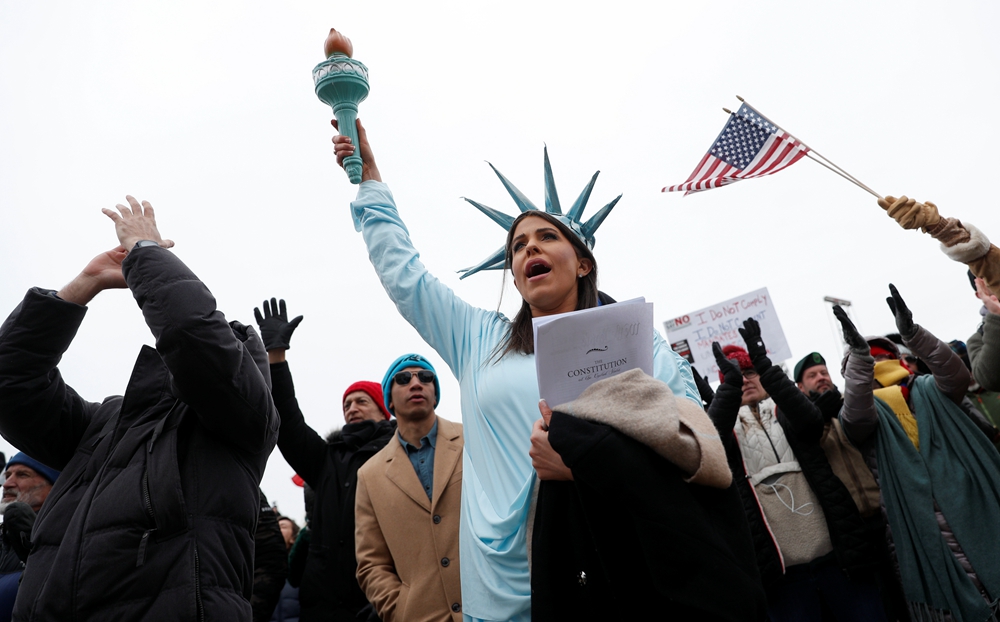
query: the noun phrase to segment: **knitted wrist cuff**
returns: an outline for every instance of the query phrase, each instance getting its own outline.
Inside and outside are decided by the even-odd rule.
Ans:
[[[946,246],[950,247],[963,242],[967,242],[970,238],[968,231],[962,225],[958,219],[950,218],[943,218],[935,224],[925,228],[925,232],[929,234]]]

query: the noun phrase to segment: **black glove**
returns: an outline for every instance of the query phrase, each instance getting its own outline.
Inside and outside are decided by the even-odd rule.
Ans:
[[[820,394],[810,391],[809,398],[820,411],[823,415],[825,421],[838,416],[843,404],[843,397],[837,388],[834,387]]]
[[[841,324],[845,341],[853,353],[866,355],[870,354],[870,347],[865,338],[861,335],[852,321],[840,305],[834,305],[833,308],[834,315]]]
[[[912,313],[908,308],[896,288],[893,284],[889,284],[891,296],[886,299],[887,303],[894,315],[897,328],[899,333],[904,340],[908,340],[912,338],[916,335],[917,330],[912,318]]]
[[[732,386],[739,387],[742,391],[743,381],[743,376],[739,367],[736,363],[725,357],[722,351],[722,348],[718,342],[713,342],[712,347],[713,354],[715,358],[720,371],[723,375],[724,383]]]
[[[288,322],[285,301],[271,298],[270,305],[266,299],[263,303],[264,315],[262,316],[259,309],[255,308],[254,312],[266,350],[290,349],[290,337],[303,318],[301,315]]]
[[[767,356],[766,347],[762,339],[760,326],[758,322],[751,317],[744,322],[744,327],[738,329],[747,347],[747,351],[756,370],[761,373],[772,366],[771,362]]]
[[[708,381],[707,376],[702,376],[692,364],[691,368],[694,378],[697,387],[701,398],[706,407],[711,404],[714,394]]]
[[[12,502],[4,509],[3,536],[21,561],[25,563],[31,548],[30,536],[36,518],[36,514],[29,505],[23,502]]]

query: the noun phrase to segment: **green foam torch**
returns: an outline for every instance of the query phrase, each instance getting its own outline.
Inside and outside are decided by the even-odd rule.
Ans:
[[[353,146],[358,147],[358,138],[356,124],[358,113],[358,106],[369,94],[368,69],[364,64],[352,58],[353,46],[348,38],[332,28],[323,48],[327,59],[316,66],[312,72],[317,97],[331,107],[338,122],[340,133],[351,138]],[[363,162],[358,148],[354,154],[345,158],[342,163],[351,183],[357,184],[361,182]]]

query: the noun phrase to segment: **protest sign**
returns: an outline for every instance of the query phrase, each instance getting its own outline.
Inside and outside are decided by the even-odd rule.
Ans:
[[[746,319],[753,318],[759,322],[763,339],[772,362],[778,364],[792,356],[789,349],[774,307],[773,301],[766,287],[678,317],[665,323],[668,339],[672,349],[697,367],[700,373],[707,376],[712,383],[718,380],[718,368],[711,350],[712,342],[717,341],[724,347],[731,344],[746,348],[738,330]]]

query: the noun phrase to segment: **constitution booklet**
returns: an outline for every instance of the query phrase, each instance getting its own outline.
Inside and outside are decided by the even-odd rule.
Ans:
[[[651,376],[653,371],[653,305],[641,297],[632,300],[556,315],[533,318],[536,370],[540,395],[553,408],[576,399],[585,389],[596,381],[638,368]]]

